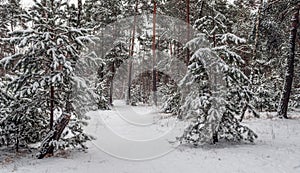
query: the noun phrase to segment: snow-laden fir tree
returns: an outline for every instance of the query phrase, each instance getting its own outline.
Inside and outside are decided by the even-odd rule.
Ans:
[[[9,38],[3,39],[19,48],[18,52],[1,60],[1,64],[8,70],[14,71],[16,75],[8,86],[12,91],[14,100],[9,103],[10,111],[9,120],[6,121],[7,127],[12,127],[15,133],[18,137],[18,141],[25,144],[39,142],[47,133],[50,134],[53,130],[54,120],[65,115],[71,116],[70,122],[62,135],[62,142],[53,141],[49,144],[58,147],[81,147],[85,148],[84,142],[92,138],[83,132],[84,120],[88,117],[78,113],[72,99],[73,90],[73,86],[83,85],[75,73],[75,69],[76,63],[83,57],[80,50],[87,49],[86,43],[91,42],[93,37],[87,29],[81,28],[77,28],[68,25],[68,18],[67,3],[55,0],[48,1],[44,0],[40,1],[34,1],[34,5],[24,14],[22,15],[22,19],[32,25],[29,29],[17,30],[9,33]],[[49,133],[49,123],[51,131]]]
[[[190,88],[186,91],[183,91],[183,97],[182,106],[180,112],[182,117],[191,121],[191,123],[186,129],[184,133],[180,138],[181,142],[197,145],[205,143],[215,143],[220,140],[233,141],[248,141],[253,142],[257,136],[251,129],[241,124],[237,118],[243,115],[247,108],[254,109],[249,103],[251,99],[251,93],[248,87],[248,79],[241,70],[240,67],[244,62],[242,58],[235,51],[238,45],[245,43],[245,40],[229,32],[230,30],[228,27],[229,19],[218,10],[217,5],[225,3],[223,1],[213,1],[211,4],[211,12],[207,14],[203,17],[196,21],[194,27],[204,34],[190,41],[186,46],[195,52],[192,57],[186,76],[182,81],[181,88]],[[222,9],[227,6],[223,6]]]

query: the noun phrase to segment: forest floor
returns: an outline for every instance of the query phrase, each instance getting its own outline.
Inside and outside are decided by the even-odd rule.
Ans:
[[[87,144],[89,148],[86,152],[74,151],[59,151],[53,157],[40,160],[35,159],[34,152],[30,154],[26,153],[13,154],[3,151],[0,154],[0,173],[7,173],[11,172],[24,173],[96,173],[100,172],[107,173],[168,173],[187,172],[191,173],[208,172],[237,173],[250,172],[261,173],[267,172],[278,173],[287,173],[300,172],[300,113],[289,113],[293,118],[288,120],[284,120],[273,118],[271,113],[264,113],[261,119],[249,118],[245,120],[244,124],[250,127],[257,133],[258,137],[254,144],[222,144],[201,146],[197,148],[189,146],[178,145],[175,139],[183,130],[185,123],[176,121],[176,117],[160,113],[152,107],[146,106],[131,107],[127,106],[121,101],[116,101],[114,110],[91,112],[89,114],[91,118],[86,131],[97,139]]]

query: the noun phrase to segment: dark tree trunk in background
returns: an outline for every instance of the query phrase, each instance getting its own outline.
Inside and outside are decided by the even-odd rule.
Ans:
[[[261,15],[263,7],[263,2],[264,4],[263,0],[261,0],[260,3],[259,9],[258,9],[256,22],[255,27],[255,36],[253,54],[254,58],[258,57],[257,56],[257,51],[259,43],[260,31],[259,31],[261,23]]]
[[[187,27],[187,43],[190,39],[190,0],[187,0],[186,3],[187,7],[186,11],[187,13],[186,17]],[[190,57],[190,51],[188,47],[187,52],[186,62],[187,66],[189,65]]]
[[[115,64],[116,63],[112,62],[111,69],[112,77],[111,75],[110,84],[110,92],[109,96],[110,95],[109,99],[109,103],[112,107],[113,103],[112,105],[113,101],[113,80],[115,72]]]
[[[154,5],[153,20],[153,28],[152,45],[153,61],[153,75],[152,73],[153,81],[153,100],[156,107],[157,105],[157,84],[156,79],[157,81],[156,74],[156,14],[157,6],[156,1],[154,1]]]
[[[205,1],[203,0],[202,0],[200,5],[199,12],[199,18],[202,18],[203,17],[203,13],[204,5]]]
[[[82,10],[82,0],[78,0],[78,10],[77,23],[77,27],[80,27],[81,26],[81,22]]]
[[[51,131],[53,127],[53,123],[54,119],[53,121],[54,117],[54,95],[55,93],[53,83],[50,89],[50,129]]]
[[[292,17],[291,23],[290,42],[290,49],[287,61],[287,68],[284,85],[278,111],[278,116],[282,118],[288,118],[287,115],[288,105],[292,88],[293,81],[294,75],[294,69],[295,55],[295,51],[296,47],[295,45],[297,34],[297,30],[299,23],[299,15],[300,3],[298,3],[297,6],[296,10]]]

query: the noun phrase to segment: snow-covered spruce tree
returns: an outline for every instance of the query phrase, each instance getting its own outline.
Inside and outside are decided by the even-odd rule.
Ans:
[[[92,37],[87,29],[79,28],[68,26],[67,17],[68,11],[66,10],[67,4],[61,1],[53,0],[49,1],[43,0],[41,1],[34,1],[34,5],[22,16],[25,21],[32,24],[31,29],[17,30],[9,33],[10,38],[4,39],[18,47],[20,51],[1,60],[1,64],[7,69],[13,69],[16,74],[9,87],[13,91],[14,95],[15,101],[10,103],[11,110],[10,117],[13,120],[8,124],[17,132],[20,142],[29,143],[39,142],[47,134],[53,133],[54,120],[65,115],[71,116],[70,122],[62,135],[62,142],[53,141],[48,145],[54,145],[57,147],[79,147],[86,148],[83,143],[92,138],[83,132],[84,119],[86,116],[78,114],[75,109],[72,99],[73,86],[79,85],[74,72],[76,63],[81,57],[80,51],[82,47],[86,48],[85,43],[92,41]],[[49,123],[51,131],[49,133]]]
[[[220,12],[214,5],[219,1],[214,1],[210,15],[208,14],[195,22],[195,28],[205,34],[190,41],[187,45],[190,49],[195,50],[190,63],[186,77],[182,80],[181,87],[189,86],[190,88],[187,95],[183,95],[183,101],[181,109],[181,116],[187,119],[191,119],[191,123],[186,129],[183,135],[179,138],[181,142],[197,145],[205,143],[215,143],[220,140],[233,141],[248,141],[253,142],[257,136],[251,129],[241,124],[237,118],[243,115],[245,111],[245,107],[252,109],[254,107],[249,104],[251,97],[251,93],[248,88],[248,79],[240,69],[240,67],[244,62],[241,58],[235,51],[237,45],[245,43],[245,40],[233,34],[228,32],[229,30],[226,23],[229,22],[225,15]],[[205,42],[209,39],[209,43]]]

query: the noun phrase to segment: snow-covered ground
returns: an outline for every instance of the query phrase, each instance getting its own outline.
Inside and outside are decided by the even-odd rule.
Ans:
[[[300,172],[300,119],[294,115],[295,119],[285,120],[264,118],[260,119],[248,119],[245,123],[253,129],[257,133],[259,137],[254,144],[242,144],[238,145],[220,144],[212,146],[203,146],[199,148],[194,148],[186,146],[180,146],[175,142],[175,137],[179,135],[185,125],[181,122],[177,122],[175,117],[159,113],[152,107],[143,106],[137,107],[127,107],[123,102],[119,101],[115,103],[115,110],[93,112],[89,113],[92,118],[89,125],[86,130],[97,138],[94,142],[88,142],[89,150],[85,152],[74,151],[68,152],[58,152],[55,157],[38,160],[30,155],[22,156],[17,156],[13,159],[4,155],[0,156],[1,167],[0,172],[5,173],[14,172],[23,173],[27,172],[34,173],[96,173],[100,172],[107,173],[166,173],[189,172],[193,173],[208,172],[226,172],[230,173],[237,172],[271,172],[275,173],[279,172],[296,173]]]

